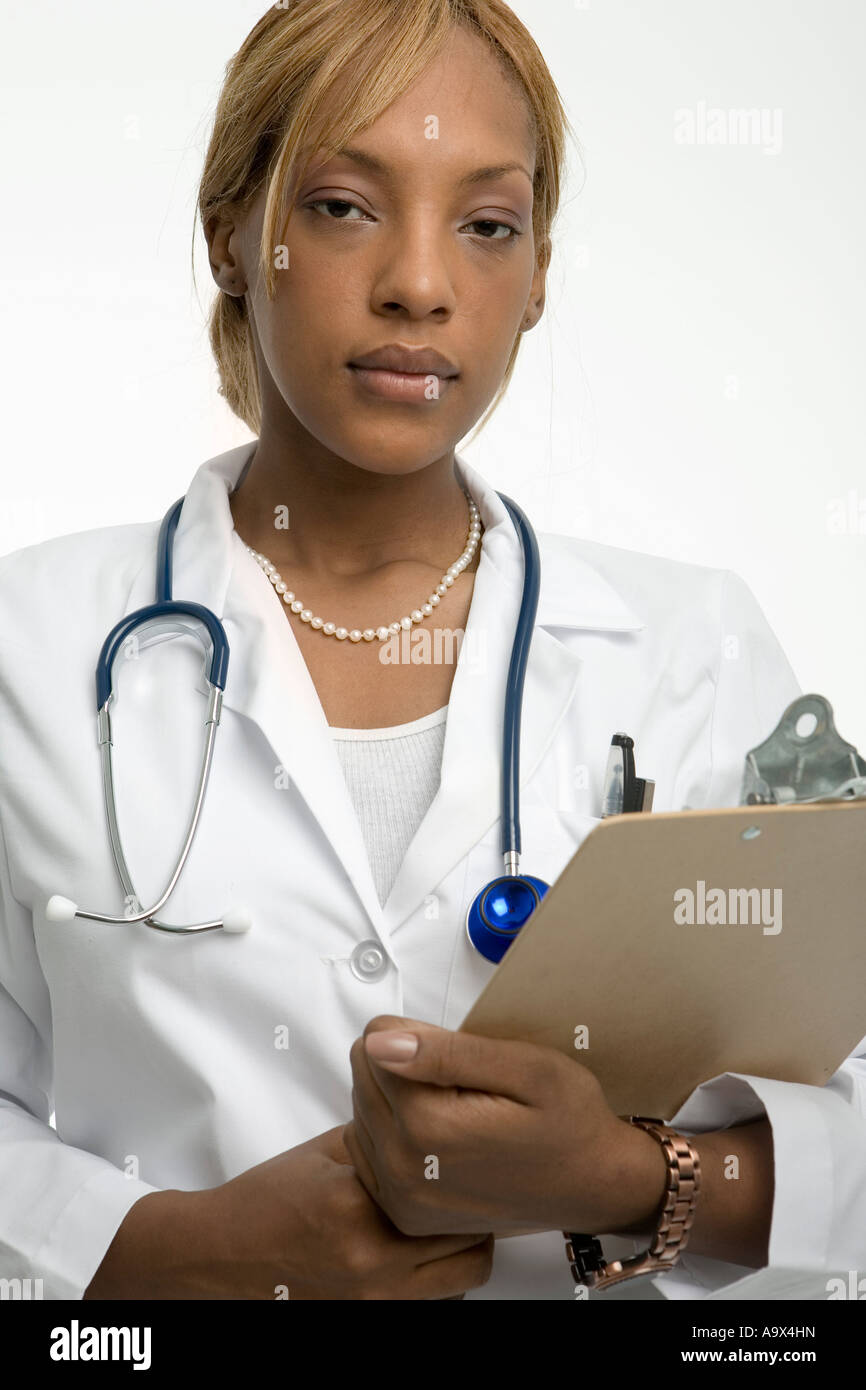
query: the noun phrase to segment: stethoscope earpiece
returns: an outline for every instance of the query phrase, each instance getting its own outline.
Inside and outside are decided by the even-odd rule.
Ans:
[[[55,894],[48,901],[45,908],[46,920],[58,922],[73,920],[77,913],[77,904],[63,895]]]
[[[526,875],[505,875],[489,883],[475,898],[467,913],[466,926],[470,942],[486,959],[498,964],[551,885],[535,877]]]
[[[222,929],[229,934],[242,934],[248,932],[252,926],[252,917],[247,907],[236,905],[224,913],[222,919]]]

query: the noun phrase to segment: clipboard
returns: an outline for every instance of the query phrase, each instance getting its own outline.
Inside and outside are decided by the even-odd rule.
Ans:
[[[612,816],[592,830],[537,907],[460,1026],[460,1031],[551,1046],[587,1066],[596,1076],[614,1113],[649,1115],[670,1121],[698,1084],[728,1071],[819,1086],[826,1082],[866,1034],[866,799]]]

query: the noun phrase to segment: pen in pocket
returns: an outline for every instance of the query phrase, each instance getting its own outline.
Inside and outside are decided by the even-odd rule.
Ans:
[[[602,799],[601,817],[605,818],[612,815],[651,810],[655,784],[654,780],[637,777],[635,772],[634,741],[628,734],[616,733],[612,736],[605,775]]]

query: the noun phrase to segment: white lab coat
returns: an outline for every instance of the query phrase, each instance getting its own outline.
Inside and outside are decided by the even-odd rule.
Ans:
[[[189,863],[163,917],[198,922],[242,901],[255,917],[250,934],[173,937],[145,927],[45,920],[46,899],[58,891],[85,907],[120,914],[124,905],[107,838],[96,737],[94,667],[103,638],[122,615],[153,601],[157,520],[61,537],[5,557],[0,570],[0,1277],[42,1279],[45,1299],[80,1298],[130,1206],[155,1188],[209,1188],[352,1117],[349,1049],[372,1015],[395,1013],[457,1028],[494,968],[468,944],[463,924],[470,897],[502,870],[498,839],[504,686],[522,583],[520,542],[497,492],[462,459],[457,461],[486,525],[465,642],[451,690],[439,792],[411,843],[384,908],[379,904],[359,826],[318,697],[280,602],[234,530],[227,496],[255,445],[251,442],[204,463],[192,478],[175,541],[175,595],[206,604],[223,618],[232,650],[209,796]],[[736,574],[543,533],[541,596],[528,664],[521,742],[523,870],[553,881],[597,822],[610,735],[624,729],[635,738],[638,774],[656,778],[654,810],[737,804],[744,752],[767,736],[800,688],[752,593]],[[852,1056],[823,1089],[727,1073],[699,1087],[672,1120],[693,1134],[767,1113],[774,1133],[776,1177],[769,1273],[690,1255],[654,1283],[665,1297],[825,1297],[826,1270],[866,1269],[866,1063]],[[128,862],[141,900],[152,902],[164,886],[182,840],[198,768],[204,709],[201,648],[183,635],[117,661],[114,712],[119,810]],[[491,1280],[467,1298],[572,1299],[575,1293],[560,1232],[499,1241]],[[349,964],[360,944],[372,940],[387,956],[384,974],[359,979]],[[633,1242],[607,1237],[606,1255],[633,1253]],[[632,1297],[657,1296],[644,1278],[624,1287]]]

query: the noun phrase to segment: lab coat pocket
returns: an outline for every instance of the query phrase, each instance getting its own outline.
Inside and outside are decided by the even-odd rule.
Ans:
[[[569,809],[542,806],[526,815],[521,862],[522,871],[541,877],[551,885],[558,878],[588,835],[600,824],[600,818]]]

